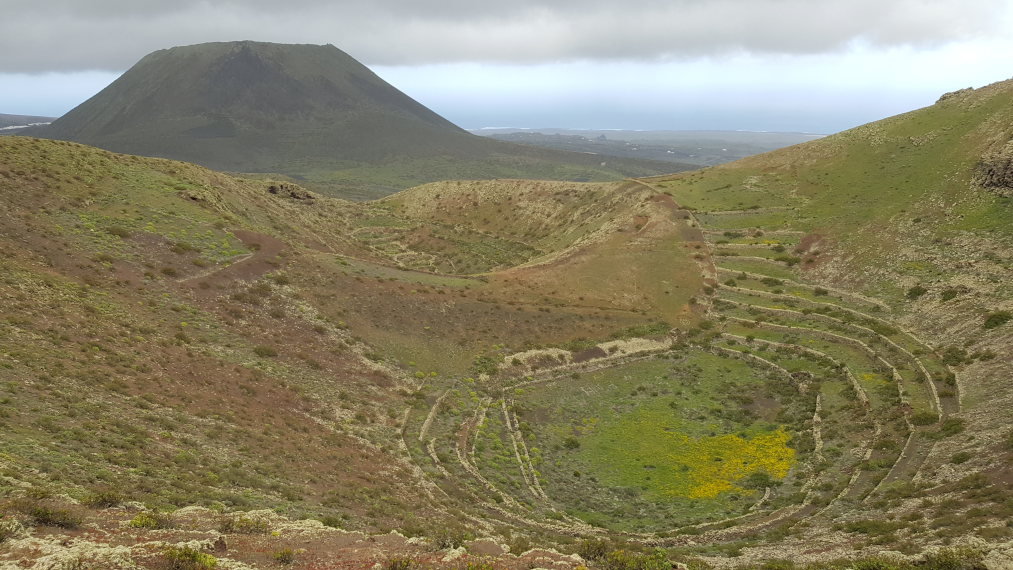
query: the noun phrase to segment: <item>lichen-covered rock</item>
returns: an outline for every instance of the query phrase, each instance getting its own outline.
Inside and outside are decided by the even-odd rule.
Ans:
[[[462,546],[456,548],[450,549],[447,553],[442,559],[443,562],[451,562],[460,558],[467,553],[466,549]]]
[[[983,559],[983,564],[987,570],[1013,570],[1013,542],[1007,542],[1006,544],[991,550]]]
[[[83,568],[99,568],[111,570],[134,570],[139,568],[133,561],[131,548],[123,545],[114,546],[86,541],[79,541],[68,544],[57,538],[49,539],[28,539],[22,543],[7,545],[13,550],[38,553],[29,570],[63,570]],[[15,568],[27,568],[22,565],[0,563],[0,569]]]

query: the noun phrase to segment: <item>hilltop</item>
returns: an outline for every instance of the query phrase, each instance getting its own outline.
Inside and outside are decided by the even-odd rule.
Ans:
[[[73,143],[16,137],[0,138],[0,339],[6,383],[0,385],[0,490],[2,561],[104,562],[108,567],[213,567],[332,566],[634,568],[799,568],[998,569],[1013,558],[1013,444],[1011,387],[1013,230],[1009,178],[1013,81],[944,96],[936,105],[808,143],[696,172],[606,183],[511,180],[434,182],[370,202],[338,201],[286,181],[240,179],[186,163],[121,155]]]
[[[544,150],[498,142],[469,134],[390,85],[360,63],[332,45],[292,45],[244,41],[178,46],[149,54],[102,91],[47,126],[30,131],[31,135],[80,142],[118,152],[188,161],[224,171],[283,175],[328,193],[355,197],[378,196],[425,182],[455,178],[537,178],[579,180],[613,180],[625,177],[677,171],[681,166],[643,160],[603,159],[591,155]]]

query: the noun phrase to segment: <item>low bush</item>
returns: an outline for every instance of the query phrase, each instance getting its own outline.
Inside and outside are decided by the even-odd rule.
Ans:
[[[282,550],[274,552],[272,555],[273,560],[281,564],[293,564],[295,557],[294,552],[291,548],[287,548]]]
[[[107,489],[103,489],[92,492],[81,501],[83,505],[93,508],[110,508],[118,505],[123,502],[123,497],[119,492]]]
[[[945,548],[925,555],[914,564],[920,570],[984,570],[985,567],[982,562],[983,554],[980,550],[969,547],[954,547],[952,548]]]
[[[963,432],[965,428],[965,420],[958,418],[948,418],[943,421],[938,429],[928,435],[934,439],[940,439],[954,436]]]
[[[972,456],[969,452],[963,451],[955,453],[951,458],[950,462],[954,464],[962,464],[966,462],[971,459]]]
[[[603,559],[608,553],[614,549],[613,545],[610,541],[601,539],[587,539],[578,544],[576,553],[586,560],[594,561]]]
[[[907,525],[900,521],[892,521],[872,519],[865,519],[845,523],[840,527],[845,531],[858,534],[877,535],[885,535],[900,529]]]
[[[253,351],[257,356],[265,358],[272,357],[276,357],[278,354],[277,350],[271,347],[267,346],[257,346],[253,348]]]
[[[163,553],[163,557],[168,564],[168,570],[208,570],[218,567],[218,560],[213,555],[188,547],[182,547],[170,546]]]
[[[43,526],[51,526],[70,529],[77,528],[83,522],[83,516],[80,508],[75,505],[65,503],[55,498],[40,493],[15,499],[8,504],[10,510],[24,514],[29,518],[32,524]]]
[[[1008,322],[1013,319],[1013,313],[1006,311],[997,311],[999,312],[994,312],[987,315],[983,325],[984,329],[991,329],[996,328]]]
[[[171,514],[152,511],[145,511],[137,515],[129,522],[129,526],[133,528],[158,529],[165,529],[172,528],[174,524]]]
[[[383,570],[416,570],[422,567],[420,563],[417,559],[407,557],[394,557],[387,560],[383,565]]]
[[[650,553],[640,553],[618,548],[608,553],[599,561],[598,566],[604,570],[671,570],[672,566],[663,550]]]
[[[229,515],[223,515],[219,520],[219,531],[225,533],[252,534],[266,534],[269,530],[269,526],[267,522],[263,520],[259,520],[239,514],[231,514]]]
[[[120,226],[110,226],[112,227],[106,228],[106,232],[114,236],[124,239],[129,238],[131,234],[129,230]]]

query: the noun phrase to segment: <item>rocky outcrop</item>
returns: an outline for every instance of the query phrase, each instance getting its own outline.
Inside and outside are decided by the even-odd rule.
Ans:
[[[1008,197],[1013,197],[1013,141],[1009,141],[998,149],[985,155],[982,159],[977,168],[975,179],[976,184],[1001,196]]]
[[[939,97],[936,103],[940,103],[952,99],[957,98],[973,93],[974,89],[970,87],[961,89],[954,91],[945,93]]]

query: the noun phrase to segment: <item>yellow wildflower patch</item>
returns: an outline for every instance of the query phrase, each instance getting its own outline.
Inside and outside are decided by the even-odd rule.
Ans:
[[[592,435],[588,451],[601,459],[608,457],[607,468],[598,475],[610,484],[621,486],[637,486],[656,496],[698,499],[711,499],[724,492],[745,490],[736,483],[755,473],[765,473],[775,480],[785,477],[795,463],[796,451],[787,445],[791,435],[782,427],[745,438],[735,434],[694,437],[681,432],[662,414],[644,410],[604,426]]]
[[[795,460],[795,451],[786,445],[791,436],[780,427],[776,432],[758,435],[747,440],[733,434],[694,439],[674,433],[674,438],[683,439],[678,451],[669,455],[669,461],[690,466],[682,483],[663,490],[666,494],[691,498],[712,498],[723,492],[740,489],[734,483],[756,472],[765,472],[775,479],[780,479],[787,475]]]

